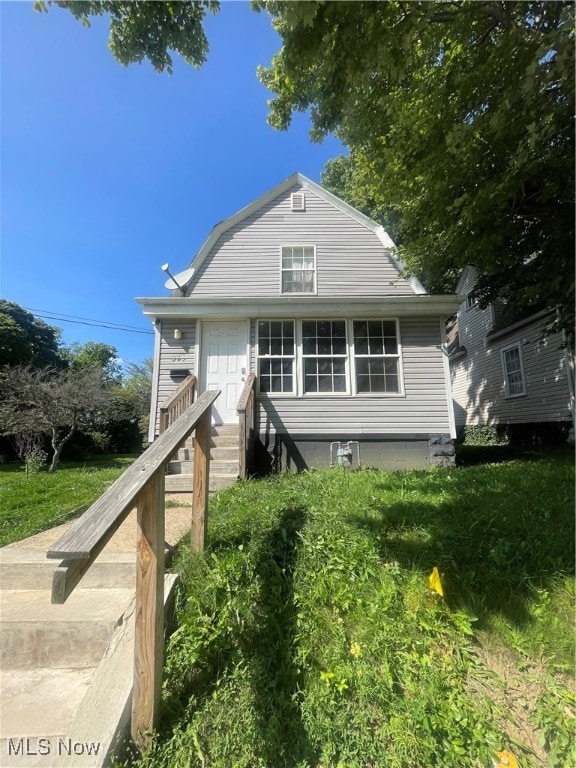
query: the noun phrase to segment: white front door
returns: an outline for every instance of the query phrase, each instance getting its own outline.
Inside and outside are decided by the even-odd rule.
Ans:
[[[211,321],[202,323],[200,360],[200,391],[213,390],[221,390],[221,394],[215,402],[212,411],[214,424],[239,423],[236,407],[242,391],[247,372],[248,321]]]

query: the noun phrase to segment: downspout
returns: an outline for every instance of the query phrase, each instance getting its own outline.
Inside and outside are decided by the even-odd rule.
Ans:
[[[450,437],[455,439],[457,435],[456,428],[454,410],[454,403],[452,393],[450,365],[448,357],[448,350],[446,328],[446,318],[440,316],[441,347],[442,351],[446,390],[450,431]]]

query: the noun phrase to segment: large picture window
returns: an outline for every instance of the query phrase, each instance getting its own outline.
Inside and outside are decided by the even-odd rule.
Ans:
[[[400,389],[399,364],[399,349],[396,322],[392,320],[359,320],[353,322],[355,375],[356,381],[356,390],[358,394],[373,393],[398,393]]]
[[[502,365],[504,374],[506,397],[510,398],[520,396],[526,394],[526,388],[520,344],[517,344],[506,349],[502,350]]]
[[[294,362],[295,352],[294,329],[294,321],[290,320],[283,321],[259,321],[257,325],[258,337],[258,371],[259,387],[261,392],[282,393],[291,393],[295,392],[294,383]]]
[[[282,293],[315,293],[316,287],[316,263],[314,246],[283,246],[281,250],[281,287]]]
[[[302,351],[304,371],[304,393],[317,392],[346,392],[347,388],[346,382],[347,342],[345,320],[307,320],[302,322]]]
[[[257,369],[258,385],[260,393],[296,395],[399,395],[403,394],[401,350],[398,322],[393,319],[304,319],[300,320],[256,320],[257,342]]]

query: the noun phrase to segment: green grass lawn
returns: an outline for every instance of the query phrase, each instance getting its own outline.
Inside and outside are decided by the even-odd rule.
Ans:
[[[574,765],[574,703],[572,686],[574,651],[574,471],[572,455],[558,451],[546,457],[426,472],[322,471],[237,484],[211,498],[207,551],[201,557],[182,549],[177,563],[182,579],[177,608],[177,627],[167,649],[160,729],[151,750],[134,764],[141,766],[341,768],[456,768],[499,765],[498,751],[509,750],[521,767]],[[441,574],[444,597],[429,588],[429,575],[435,565]]]
[[[60,524],[79,515],[92,504],[135,458],[134,456],[114,456],[98,456],[82,463],[62,461],[57,471],[51,474],[44,470],[27,478],[21,463],[0,464],[0,547]]]

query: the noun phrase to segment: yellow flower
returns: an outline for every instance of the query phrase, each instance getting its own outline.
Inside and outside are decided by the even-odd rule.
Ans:
[[[362,656],[362,649],[360,644],[356,642],[352,642],[350,648],[350,652],[353,657],[358,658]]]
[[[496,753],[498,759],[498,763],[496,764],[496,768],[519,768],[518,762],[516,758],[513,754],[506,750],[503,750]]]
[[[335,676],[333,672],[329,671],[325,672],[321,671],[320,674],[321,679],[325,682],[329,684],[334,676]]]
[[[341,693],[349,687],[347,684],[346,679],[342,679],[336,686],[339,692]]]
[[[444,594],[440,577],[438,570],[436,566],[434,566],[432,572],[429,577],[429,585],[430,589],[436,591],[443,598]]]

